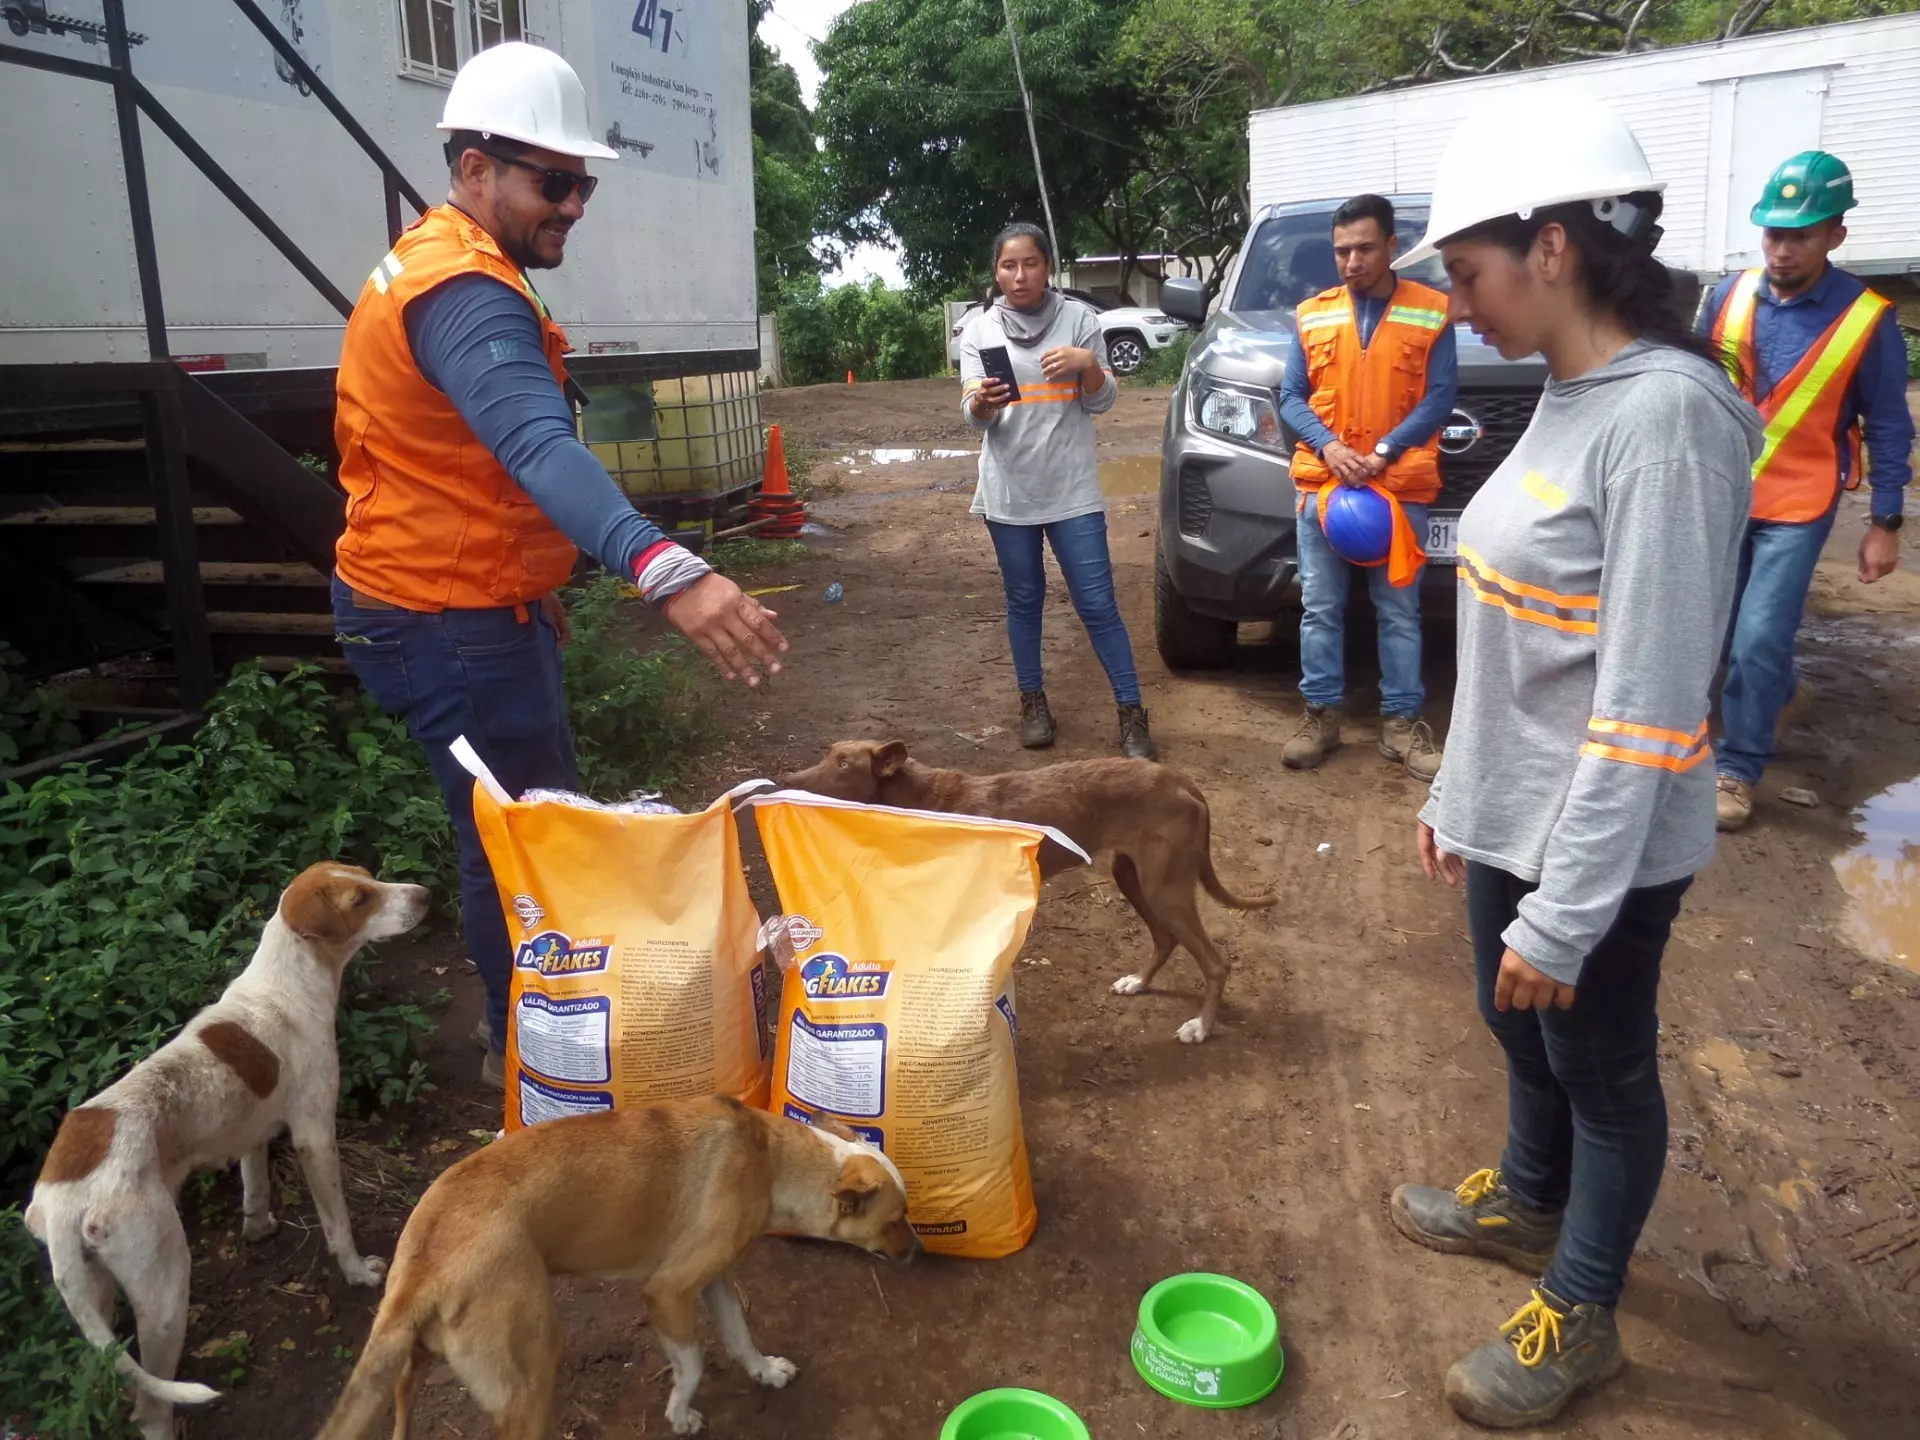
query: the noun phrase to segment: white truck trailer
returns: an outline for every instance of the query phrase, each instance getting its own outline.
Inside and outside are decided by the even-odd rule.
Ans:
[[[1488,99],[1554,82],[1583,90],[1614,105],[1640,138],[1655,174],[1667,180],[1660,259],[1706,280],[1758,263],[1759,234],[1747,215],[1771,169],[1792,153],[1817,147],[1838,154],[1853,170],[1859,207],[1848,216],[1849,237],[1836,262],[1860,274],[1896,278],[1920,269],[1920,21],[1918,13],[1508,73],[1255,112],[1249,124],[1251,204],[1256,215],[1272,204],[1338,198],[1366,191],[1397,194],[1430,192],[1441,151],[1458,122]]]

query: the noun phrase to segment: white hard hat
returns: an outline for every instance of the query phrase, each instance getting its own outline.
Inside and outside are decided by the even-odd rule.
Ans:
[[[1514,214],[1526,218],[1540,208],[1584,200],[1594,201],[1596,214],[1623,231],[1638,223],[1636,207],[1601,204],[1636,192],[1663,192],[1665,183],[1654,178],[1638,140],[1614,110],[1588,95],[1550,83],[1534,83],[1495,100],[1463,122],[1450,138],[1439,164],[1424,242],[1393,262],[1401,270],[1434,256],[1440,243],[1487,221]]]
[[[592,138],[584,88],[574,69],[558,54],[539,46],[517,41],[501,43],[479,52],[460,68],[452,85],[438,130],[479,132],[577,158],[618,159],[618,152]]]

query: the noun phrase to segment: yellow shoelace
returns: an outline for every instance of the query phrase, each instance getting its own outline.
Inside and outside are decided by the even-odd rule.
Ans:
[[[1537,1288],[1528,1303],[1500,1328],[1502,1335],[1510,1337],[1515,1345],[1520,1363],[1527,1368],[1535,1368],[1552,1353],[1557,1354],[1560,1347],[1560,1325],[1566,1317],[1551,1306]]]
[[[1477,1205],[1489,1195],[1500,1184],[1500,1171],[1496,1169],[1482,1169],[1467,1177],[1456,1189],[1456,1195],[1461,1204],[1469,1207]]]

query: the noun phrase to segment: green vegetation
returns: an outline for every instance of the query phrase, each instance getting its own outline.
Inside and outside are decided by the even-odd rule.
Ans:
[[[804,275],[781,284],[778,313],[781,358],[786,381],[794,386],[842,381],[850,370],[859,381],[913,379],[940,373],[947,366],[946,331],[941,306],[910,290],[892,289],[876,278],[866,283],[824,287],[818,275]]]
[[[1167,347],[1149,353],[1141,368],[1123,382],[1128,385],[1151,386],[1172,386],[1178,382],[1186,356],[1196,337],[1193,331],[1185,331],[1176,335]]]

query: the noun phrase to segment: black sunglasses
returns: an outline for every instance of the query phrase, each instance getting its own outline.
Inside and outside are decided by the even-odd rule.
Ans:
[[[550,204],[562,204],[577,190],[582,204],[589,201],[598,184],[598,177],[566,170],[539,166],[515,157],[482,150],[493,160],[528,170],[540,177],[540,192],[543,199]]]

